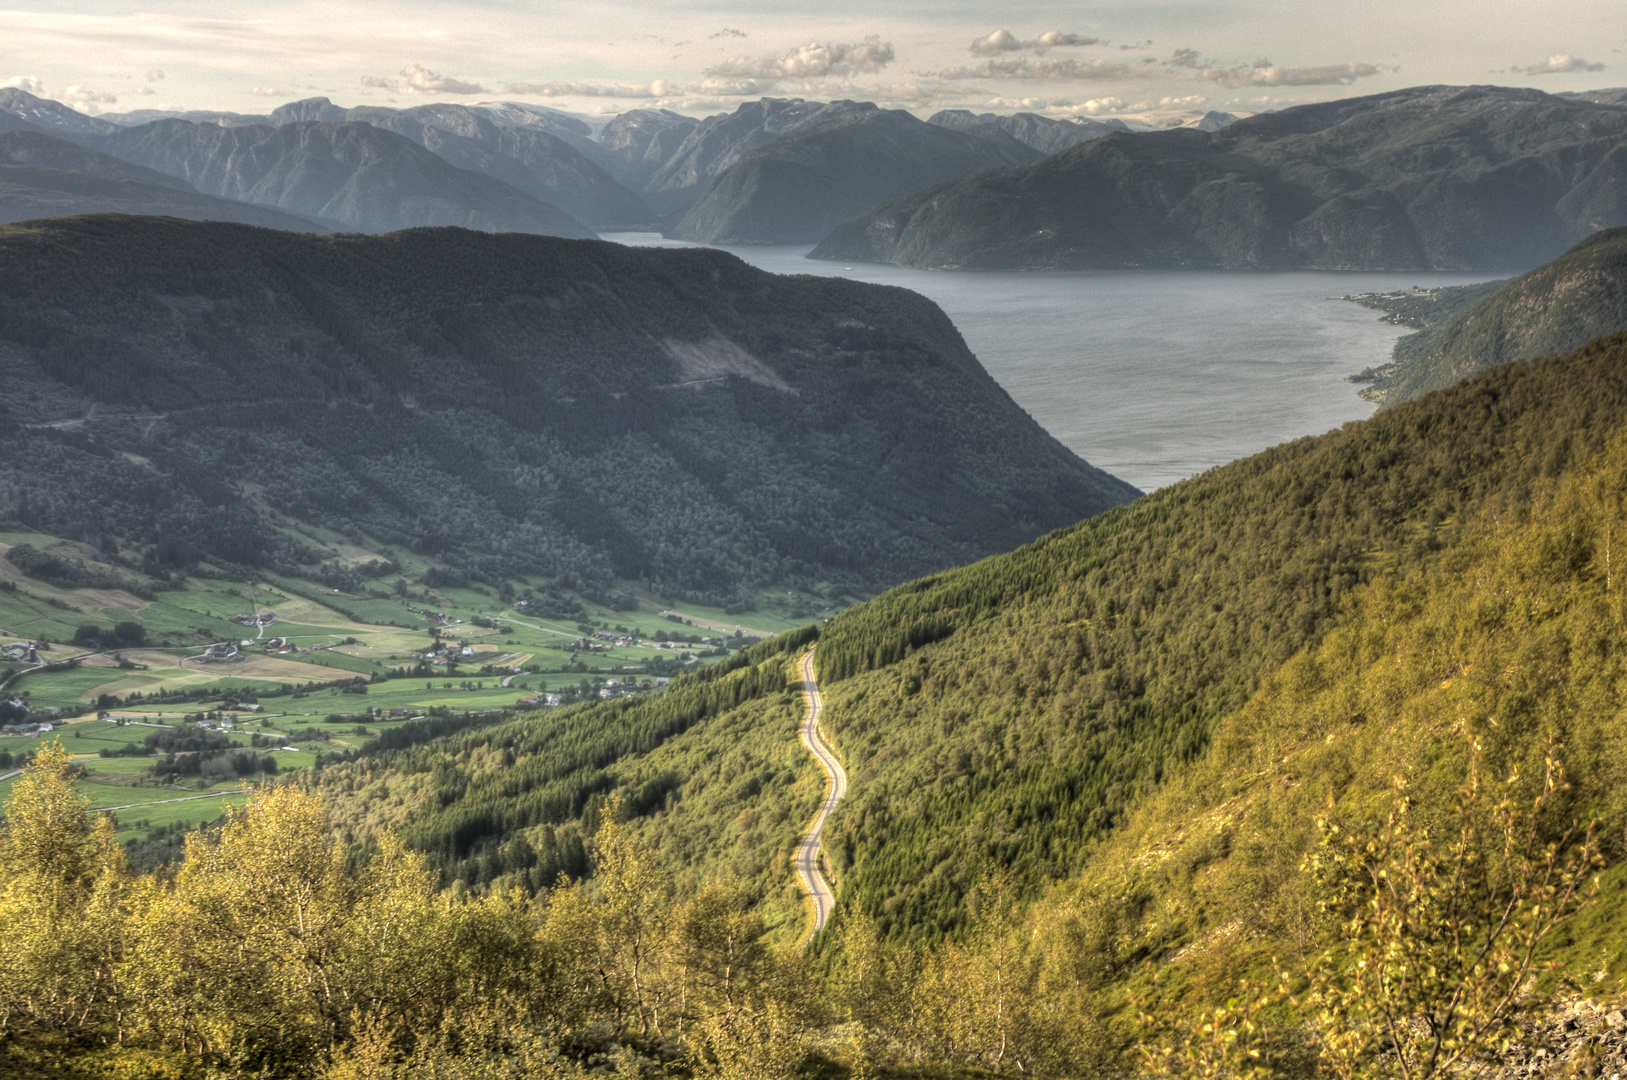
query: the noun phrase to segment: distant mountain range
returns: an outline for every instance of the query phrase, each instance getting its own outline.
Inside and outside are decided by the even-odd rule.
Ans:
[[[1361,303],[1390,312],[1393,319],[1420,331],[1398,342],[1393,363],[1357,377],[1372,384],[1363,394],[1388,406],[1413,399],[1500,364],[1574,350],[1593,340],[1627,330],[1627,227],[1595,233],[1560,257],[1513,281],[1417,293],[1392,294],[1358,298]]]
[[[593,232],[556,206],[487,173],[461,167],[406,136],[369,123],[304,121],[276,126],[258,123],[228,125],[171,118],[122,127],[14,89],[0,90],[0,118],[13,133],[34,135],[32,155],[40,161],[51,159],[56,172],[87,172],[98,181],[63,176],[18,178],[0,197],[0,217],[13,221],[45,213],[84,213],[110,210],[235,221],[306,230],[322,228],[377,232],[424,225],[456,225],[475,229],[590,238]],[[474,139],[431,133],[419,125],[424,141],[442,140],[454,154],[472,158],[481,150]],[[185,181],[176,191],[198,192],[217,201],[190,199],[143,188],[159,175]],[[108,157],[144,167],[140,175],[123,175],[109,170]],[[272,208],[292,217],[245,212],[242,204]],[[127,183],[109,184],[115,174]],[[547,175],[535,168],[528,176]]]
[[[916,293],[835,279],[775,277],[717,250],[647,250],[601,242],[440,229],[326,237],[148,218],[86,216],[0,229],[0,458],[0,517],[61,535],[106,534],[152,570],[204,561],[297,568],[304,555],[272,517],[283,516],[432,553],[472,574],[545,573],[606,598],[619,578],[723,602],[780,580],[822,581],[863,592],[1009,548],[1140,494],[1076,457],[1025,415],[977,362],[945,314]],[[371,129],[301,121],[280,131]]]
[[[889,198],[968,173],[1032,160],[1041,153],[994,124],[964,130],[924,122],[901,110],[883,110],[870,103],[834,102],[808,113],[770,141],[743,153],[716,177],[670,233],[678,238],[703,242],[814,242],[852,215]],[[806,103],[788,103],[779,116],[799,115]],[[714,166],[727,159],[724,153],[711,158]],[[694,137],[697,153],[706,137]],[[729,148],[736,152],[748,139]]]
[[[812,253],[815,258],[892,262],[934,268],[1228,267],[1232,268],[1501,269],[1540,264],[1600,228],[1627,223],[1627,107],[1498,87],[1424,87],[1261,114],[1212,132],[1189,130],[1109,135],[1026,165],[963,177],[879,205],[836,228]]]
[[[594,234],[561,210],[491,176],[458,167],[403,136],[366,123],[299,122],[278,127],[229,127],[164,120],[81,141],[114,155],[184,179],[206,193],[274,207],[353,231],[382,232],[422,225],[455,225],[476,229],[588,238]]]
[[[669,110],[635,109],[602,123],[544,107],[505,102],[345,108],[320,97],[283,105],[264,118],[216,111],[117,124],[11,88],[0,92],[0,129],[59,138],[185,181],[199,194],[272,208],[311,222],[300,227],[379,232],[428,224],[585,237],[594,229],[660,229],[671,237],[706,243],[819,242],[813,257],[947,268],[1217,268],[1516,269],[1544,263],[1595,230],[1627,222],[1627,91],[1609,90],[1563,95],[1494,87],[1424,87],[1250,116],[1211,112],[1173,129],[1132,132],[1124,122],[945,110],[927,120],[862,102],[766,98],[700,121]],[[153,177],[112,179],[104,169],[97,180],[16,175],[0,199],[0,217],[108,209],[260,221],[227,207],[140,188]]]
[[[310,220],[269,208],[201,194],[184,180],[33,131],[0,132],[0,224],[29,219],[88,213],[154,214],[185,219],[227,221],[295,231],[323,231]]]
[[[929,117],[928,123],[956,130],[988,135],[998,131],[1018,140],[1044,156],[1117,132],[1127,132],[1131,130],[1123,121],[1059,120],[1028,112],[1009,115],[975,114],[967,110],[943,110]]]
[[[280,107],[268,120],[277,127],[300,123],[365,123],[400,135],[427,149],[450,164],[497,179],[557,207],[593,228],[649,228],[655,220],[643,199],[617,181],[594,159],[577,147],[581,144],[593,145],[586,125],[575,121],[581,130],[573,130],[567,117],[545,123],[534,114],[524,114],[538,123],[498,123],[489,108],[436,103],[408,109],[375,107],[339,108],[323,97]]]

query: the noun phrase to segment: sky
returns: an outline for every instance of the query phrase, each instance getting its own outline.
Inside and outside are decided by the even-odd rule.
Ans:
[[[1152,121],[1214,110],[1247,113],[1416,85],[1490,83],[1558,91],[1627,86],[1627,5],[1618,0],[1128,0],[1112,3],[976,3],[965,0],[710,0],[678,4],[615,0],[452,2],[417,0],[89,0],[35,2],[0,6],[0,82],[95,113],[158,108],[263,113],[287,101],[322,95],[341,105],[412,105],[435,101],[524,101],[592,115],[657,106],[705,116],[763,96],[869,100],[926,115],[943,108],[1087,117],[1138,116]]]

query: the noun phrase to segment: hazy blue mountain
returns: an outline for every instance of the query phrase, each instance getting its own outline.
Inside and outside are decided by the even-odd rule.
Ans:
[[[1390,406],[1452,384],[1486,369],[1513,361],[1570,351],[1599,338],[1627,329],[1627,228],[1616,228],[1592,235],[1561,256],[1479,299],[1474,291],[1484,287],[1440,291],[1453,303],[1446,318],[1407,318],[1417,301],[1408,296],[1362,298],[1362,303],[1392,312],[1392,319],[1417,327],[1420,332],[1397,343],[1394,362],[1376,372],[1363,373],[1372,384],[1365,394]]]
[[[999,129],[982,132],[959,131],[924,122],[902,110],[883,110],[870,103],[840,101],[827,104],[768,142],[744,154],[717,177],[672,230],[673,237],[704,242],[812,242],[863,208],[951,177],[1033,159],[1039,153]]]
[[[594,228],[625,228],[651,225],[653,215],[641,197],[629,190],[567,141],[542,126],[499,125],[489,109],[452,104],[430,104],[407,109],[366,106],[343,110],[322,98],[285,105],[271,115],[274,122],[281,124],[300,122],[298,118],[365,123],[397,133],[425,147],[453,165],[494,177],[554,206]]]
[[[194,188],[184,180],[62,139],[36,132],[14,131],[0,134],[0,164],[77,172],[133,180],[181,191],[194,192]]]
[[[554,573],[607,595],[619,577],[728,600],[744,589],[790,579],[869,589],[1010,548],[1139,494],[1073,455],[1010,401],[936,305],[911,291],[828,278],[772,276],[718,250],[643,250],[609,243],[449,229],[322,237],[152,218],[75,217],[0,230],[0,517],[73,532],[91,514],[100,530],[165,558],[294,566],[303,555],[263,515],[275,512],[435,553],[474,574]],[[94,418],[67,432],[39,425],[92,412]]]
[[[493,177],[457,167],[405,137],[368,124],[303,121],[276,127],[224,127],[165,120],[133,128],[120,129],[90,142],[95,148],[184,179],[204,193],[270,206],[351,229],[377,233],[421,225],[455,225],[487,231],[510,231],[581,237],[593,234],[564,211]]]
[[[674,157],[687,137],[702,121],[665,109],[632,109],[617,115],[600,133],[598,143],[607,160],[607,169],[626,185],[640,191],[661,167]]]
[[[321,232],[323,227],[311,221],[282,211],[118,176],[0,164],[0,224],[73,215],[100,214],[148,215],[198,221],[231,222],[299,232]]]
[[[1211,110],[1188,126],[1200,131],[1213,132],[1219,131],[1239,121],[1240,118],[1230,113]]]
[[[553,135],[565,141],[603,167],[609,166],[594,135],[601,125],[592,123],[580,116],[556,109],[529,103],[511,102],[480,102],[468,106],[500,126],[536,129]]]
[[[1017,268],[1165,267],[1439,269],[1517,269],[1545,262],[1596,230],[1627,222],[1627,109],[1529,90],[1489,87],[1425,87],[1259,114],[1211,133],[1187,129],[1102,138],[1028,165],[962,178],[879,205],[832,231],[814,257],[895,262],[926,267]]]
[[[653,207],[660,212],[683,211],[698,198],[712,180],[752,150],[775,139],[826,108],[824,103],[793,99],[766,98],[741,104],[733,113],[714,115],[701,121],[683,139],[670,158],[652,174],[642,190]]]
[[[1627,88],[1612,88],[1608,89],[1576,92],[1561,92],[1555,96],[1570,98],[1588,101],[1599,104],[1618,105],[1627,105]]]
[[[181,119],[189,122],[230,127],[262,125],[271,125],[270,117],[265,114],[243,114],[229,111],[203,110],[136,109],[120,113],[106,113],[100,118],[121,126],[130,127],[165,119]]]
[[[37,97],[19,88],[0,88],[0,113],[7,113],[48,134],[68,137],[101,135],[117,129],[115,125],[103,119],[89,116],[57,101]]]
[[[958,109],[941,111],[928,118],[928,123],[956,130],[985,134],[1001,131],[1045,156],[1119,131],[1128,130],[1122,122],[1047,118],[1037,114],[1024,112],[1010,115],[980,114]]]
[[[344,122],[348,117],[349,109],[335,104],[325,97],[315,97],[287,103],[276,108],[268,116],[269,125],[278,127],[288,124],[306,122]]]
[[[74,214],[101,213],[152,214],[195,220],[227,221],[298,231],[321,231],[313,222],[281,211],[201,194],[183,180],[35,131],[7,131],[0,135],[0,223]]]

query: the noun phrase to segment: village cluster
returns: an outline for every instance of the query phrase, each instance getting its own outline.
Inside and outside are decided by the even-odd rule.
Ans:
[[[337,642],[325,641],[306,647],[301,647],[288,638],[276,637],[265,642],[259,647],[264,654],[274,656],[304,655],[317,651],[334,647]],[[239,659],[244,649],[253,644],[251,640],[238,643],[219,643],[212,645],[203,653],[188,659],[196,663],[227,662]]]
[[[39,651],[48,648],[48,644],[43,641],[25,639],[10,643],[0,648],[0,659],[30,663],[41,663],[42,659],[38,655]]]

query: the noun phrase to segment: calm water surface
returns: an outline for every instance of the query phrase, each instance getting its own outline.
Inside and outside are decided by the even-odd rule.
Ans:
[[[1302,435],[1319,434],[1375,411],[1344,378],[1387,360],[1400,328],[1381,323],[1379,313],[1336,299],[1349,294],[1472,283],[1503,275],[1337,272],[1092,271],[1032,273],[928,271],[887,265],[843,264],[804,259],[810,245],[725,247],[749,263],[775,273],[819,274],[907,287],[932,299],[948,313],[982,363],[1019,405],[1079,456],[1147,491]],[[605,239],[645,246],[691,246],[653,234],[621,233]]]

